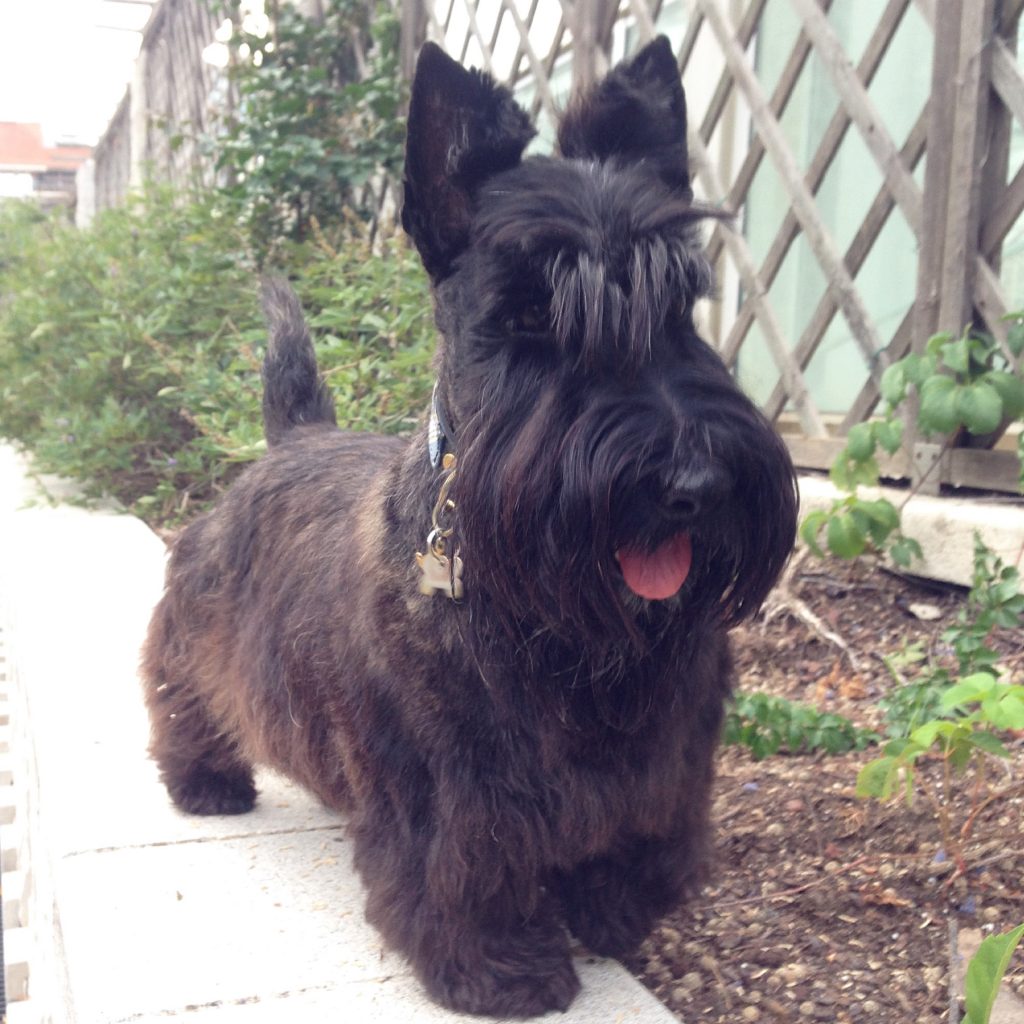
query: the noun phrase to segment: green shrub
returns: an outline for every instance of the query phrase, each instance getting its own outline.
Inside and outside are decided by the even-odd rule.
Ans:
[[[399,67],[398,20],[392,4],[378,0],[322,0],[318,16],[311,16],[289,3],[269,3],[267,25],[258,27],[242,15],[237,0],[207,0],[210,8],[233,21],[229,72],[238,101],[214,137],[201,140],[213,155],[226,194],[237,202],[259,257],[275,249],[282,239],[307,240],[319,225],[333,241],[353,209],[360,209],[369,182],[378,181],[382,171],[393,176],[400,171],[404,138],[403,108],[406,91]],[[364,212],[372,217],[375,199]]]
[[[80,479],[87,495],[110,494],[150,521],[177,520],[196,503],[208,503],[229,481],[238,466],[262,451],[259,366],[264,330],[259,309],[258,279],[236,211],[218,195],[188,203],[165,189],[152,189],[123,208],[102,213],[89,231],[78,231],[59,219],[44,219],[21,203],[0,205],[0,251],[8,253],[0,269],[0,433],[23,442],[35,453],[39,469]],[[426,284],[415,255],[398,239],[381,239],[376,256],[361,224],[352,223],[345,245],[337,250],[312,242],[289,249],[279,270],[291,277],[311,316],[320,363],[338,397],[338,422],[357,429],[402,430],[427,403],[432,332]]]
[[[792,754],[810,753],[820,751],[835,754],[863,748],[878,740],[872,731],[858,728],[847,719],[837,714],[821,712],[810,706],[792,702],[784,698],[758,692],[737,692],[727,711],[723,739],[724,744],[741,744],[748,747],[757,760],[784,750]]]

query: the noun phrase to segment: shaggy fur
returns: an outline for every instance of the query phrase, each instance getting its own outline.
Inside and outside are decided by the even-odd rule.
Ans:
[[[693,302],[712,288],[685,165],[685,102],[670,47],[660,38],[570,107],[560,126],[560,157],[521,159],[533,129],[507,90],[427,45],[419,60],[410,109],[403,221],[432,277],[439,333],[437,402],[457,461],[454,475],[429,459],[425,425],[410,442],[338,431],[296,300],[282,285],[267,289],[270,342],[264,370],[268,454],[241,477],[216,510],[192,523],[177,540],[143,657],[155,757],[174,803],[193,814],[241,813],[254,804],[253,764],[272,764],[350,816],[357,863],[368,892],[367,917],[408,957],[432,998],[458,1011],[520,1017],[568,1006],[578,989],[566,928],[598,955],[631,950],[701,877],[714,751],[731,682],[727,628],[756,611],[784,564],[794,538],[796,492],[786,448],[693,328]],[[442,482],[454,503],[448,550],[464,561],[465,598],[421,594],[414,554],[424,549]],[[693,555],[675,593],[643,598],[627,563],[660,574],[681,548]]]

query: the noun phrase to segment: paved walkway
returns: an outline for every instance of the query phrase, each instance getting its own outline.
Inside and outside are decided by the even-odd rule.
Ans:
[[[446,1013],[426,1001],[403,961],[383,950],[377,935],[363,920],[363,897],[352,867],[344,822],[283,779],[263,775],[258,810],[241,818],[192,819],[173,810],[145,752],[148,729],[136,673],[139,644],[162,584],[164,547],[145,525],[129,516],[62,506],[26,506],[36,492],[22,461],[8,446],[0,445],[0,621],[7,650],[8,768],[13,785],[0,802],[0,841],[5,848],[4,899],[11,999],[9,1024],[32,1021],[151,1024],[178,1016],[198,1024],[318,1024],[322,1022],[424,1024],[478,1020]],[[674,1018],[618,965],[608,961],[580,960],[584,990],[568,1014],[550,1016],[564,1024],[670,1024]]]

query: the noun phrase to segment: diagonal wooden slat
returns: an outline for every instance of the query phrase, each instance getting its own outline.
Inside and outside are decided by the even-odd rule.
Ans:
[[[721,75],[700,127],[700,133],[703,140],[709,142],[726,105],[733,88],[733,79],[726,68]],[[750,43],[758,27],[767,0],[752,0],[737,28],[737,41],[745,49]],[[831,0],[824,0],[829,4]]]
[[[655,23],[644,0],[628,0],[630,10],[635,18],[641,44],[648,42],[656,35]]]
[[[908,0],[891,0],[871,37],[858,64],[857,72],[867,85],[872,81],[906,10]],[[808,189],[816,193],[835,157],[851,122],[850,114],[841,105],[831,119],[808,166],[805,176]],[[760,269],[761,279],[770,287],[799,231],[800,225],[792,211],[788,210]],[[723,347],[723,352],[730,353],[741,345],[750,323],[750,312],[741,309]],[[730,196],[727,201],[731,207],[738,204],[739,197]],[[742,171],[737,182],[745,177]]]
[[[1008,185],[1002,190],[1001,194],[989,212],[988,217],[982,228],[982,233],[979,245],[980,252],[987,260],[991,261],[1008,233],[1014,226],[1024,210],[1024,166],[1022,166]]]
[[[792,203],[793,210],[815,255],[836,295],[853,337],[870,365],[874,366],[880,357],[882,345],[875,328],[851,277],[843,264],[835,243],[817,211],[814,200],[790,151],[778,121],[768,108],[768,102],[742,50],[735,41],[732,30],[714,0],[695,0],[701,7],[750,109],[751,117]]]
[[[886,181],[915,235],[919,235],[921,211],[921,196],[920,189],[904,165],[886,127],[884,119],[877,111],[863,83],[845,52],[841,42],[821,10],[813,0],[790,0],[803,20],[803,29],[811,38],[835,87]]]
[[[867,212],[861,225],[844,254],[844,263],[854,277],[859,272],[895,205],[895,200],[888,188],[883,184]],[[793,350],[793,357],[800,370],[806,369],[837,310],[835,296],[826,290]],[[926,107],[908,136],[900,155],[913,168],[923,156],[927,135],[928,118]],[[786,396],[778,385],[765,404],[765,412],[773,418],[780,413],[785,404]],[[870,374],[864,389],[877,395],[877,375]],[[895,359],[891,342],[885,351],[889,360]]]
[[[869,377],[837,428],[835,433],[844,437],[854,425],[867,420],[872,414],[880,399],[880,395],[876,381]],[[904,315],[887,348],[887,353],[894,362],[902,358],[909,352],[913,339],[914,312],[912,304]]]
[[[773,91],[768,107],[776,118],[781,117],[795,89],[811,51],[810,43],[805,34],[800,32]],[[765,154],[765,146],[759,135],[755,134],[751,140],[745,157],[724,200],[725,208],[737,211],[744,202]],[[721,247],[721,240],[716,231],[709,242],[709,255],[713,262],[717,260]],[[710,132],[703,137],[710,141]],[[830,5],[831,0],[822,0]]]
[[[704,22],[703,14],[697,9],[693,9],[691,4],[684,37],[677,58],[677,63],[681,71],[687,67],[694,52],[699,35]]]
[[[1010,111],[1018,125],[1024,129],[1024,76],[1013,53],[1002,39],[995,37],[992,41],[991,83],[1002,101]]]
[[[811,397],[801,373],[795,364],[788,350],[781,326],[768,299],[766,290],[758,279],[756,268],[745,239],[735,231],[729,231],[724,241],[743,281],[746,291],[745,302],[754,306],[756,317],[764,334],[766,344],[796,411],[803,430],[811,437],[826,437],[827,430],[819,412]],[[697,135],[691,140],[690,159],[706,192],[712,195],[721,194],[721,188],[708,151],[701,138]]]
[[[986,328],[999,345],[1001,351],[1013,369],[1019,371],[1024,363],[1024,358],[1014,356],[1007,343],[1008,326],[1003,319],[1010,310],[998,276],[987,262],[979,257],[975,265],[974,294],[974,306],[980,312]]]
[[[468,18],[469,29],[463,47],[463,56],[462,61],[464,63],[470,39],[475,38],[481,51],[485,70],[493,75],[492,51],[479,26],[476,16],[476,0],[463,0]]]
[[[532,46],[529,38],[530,32],[529,26],[522,18],[512,0],[507,0],[505,7],[513,21],[517,30],[520,34],[522,50],[526,57],[537,88],[537,95],[543,105],[553,117],[556,113],[556,104],[549,83],[550,69],[546,69],[544,65]]]

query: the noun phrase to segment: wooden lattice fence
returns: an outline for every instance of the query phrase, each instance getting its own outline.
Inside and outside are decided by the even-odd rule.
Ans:
[[[203,52],[213,41],[219,20],[204,0],[160,0],[145,30],[132,84],[94,152],[95,208],[102,209],[122,203],[130,188],[139,186],[148,175],[182,187],[208,186],[214,179],[214,168],[200,148],[199,139],[213,130],[217,119],[229,109],[226,80],[218,69],[203,59]]]
[[[829,466],[849,427],[869,417],[879,403],[878,381],[885,367],[942,330],[958,333],[972,321],[999,340],[1010,363],[1018,363],[1006,347],[1008,299],[1000,280],[1000,251],[1024,208],[1024,167],[1009,168],[1011,133],[1024,128],[1024,81],[1016,57],[1016,33],[1024,0],[887,0],[859,54],[852,56],[830,18],[852,0],[786,0],[799,25],[773,84],[768,87],[757,63],[767,16],[776,16],[783,0],[620,0],[548,0],[405,0],[406,27],[440,41],[454,57],[483,66],[516,87],[538,119],[556,119],[569,91],[602,74],[613,60],[653,37],[674,13],[678,60],[689,100],[691,162],[703,197],[738,213],[736,221],[717,225],[708,242],[729,307],[710,321],[725,361],[734,366],[756,341],[769,355],[776,379],[761,397],[766,410],[783,428],[801,466]],[[987,437],[987,451],[921,446],[909,433],[905,451],[884,467],[893,477],[920,477],[931,452],[942,452],[941,464],[928,470],[929,481],[1016,491],[1019,468],[1008,437]],[[916,286],[897,322],[884,331],[857,276],[868,260],[881,258],[875,250],[891,218],[902,220],[918,252]],[[921,32],[929,32],[925,51],[932,64],[930,91],[897,138],[871,92],[899,33]],[[851,134],[871,157],[879,185],[851,237],[841,242],[819,206],[819,193]],[[863,379],[841,412],[822,409],[806,376],[830,330],[839,328],[858,352]],[[802,310],[796,335],[784,327],[773,287],[797,242],[809,249],[823,283],[816,301]],[[784,127],[787,108],[813,66],[831,100],[831,113],[806,155],[797,153]],[[771,173],[786,208],[770,238],[756,252],[743,229],[756,182]],[[1024,306],[1024,294],[1010,296],[1014,307]]]
[[[1024,0],[758,0],[393,0],[401,5],[403,66],[410,75],[420,43],[431,37],[461,62],[485,68],[513,87],[550,144],[552,127],[573,90],[600,76],[616,61],[663,30],[672,39],[688,97],[691,162],[702,199],[735,212],[734,221],[716,224],[707,242],[720,283],[720,301],[706,311],[707,333],[785,434],[800,466],[827,468],[850,428],[870,417],[879,405],[879,378],[889,363],[923,347],[931,335],[973,323],[993,334],[1014,366],[1003,315],[1024,305],[1024,81],[1017,57],[1017,32]],[[177,184],[209,184],[213,167],[193,143],[231,103],[223,76],[202,59],[217,26],[204,0],[162,0],[147,31],[135,86],[96,152],[96,191],[100,207],[118,201],[146,169]],[[921,444],[909,431],[903,452],[883,466],[889,476],[1011,491],[1019,489],[1014,440],[1003,430],[970,449]],[[373,185],[384,209],[394,214],[394,190],[383,180]],[[880,313],[880,301],[902,275],[907,287]],[[1021,258],[1008,276],[1004,250],[1010,237]],[[853,46],[850,24],[855,12],[865,30]],[[916,93],[899,85],[916,74],[922,86]],[[858,164],[840,174],[856,149]]]

